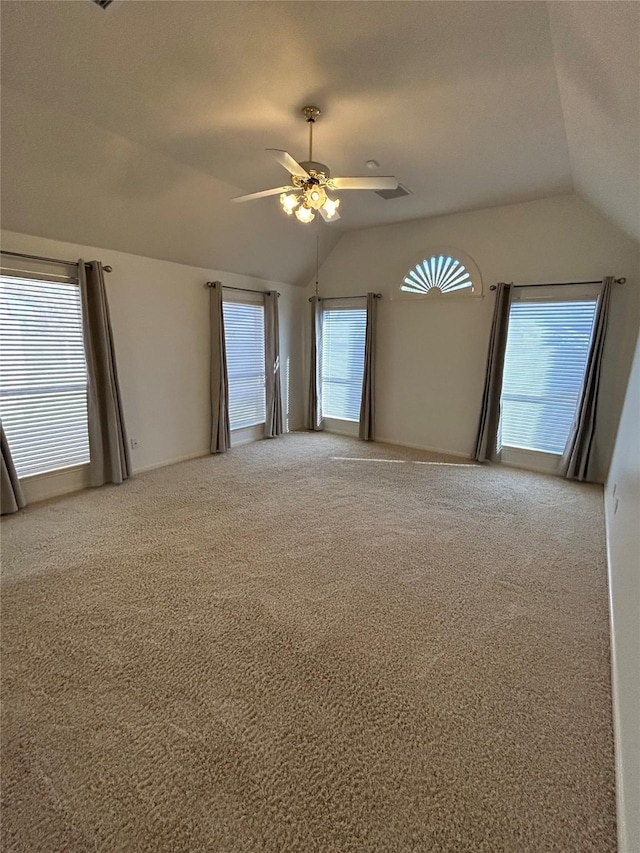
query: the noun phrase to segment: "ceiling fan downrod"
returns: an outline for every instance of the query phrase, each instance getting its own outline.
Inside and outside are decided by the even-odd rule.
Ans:
[[[322,110],[315,106],[305,106],[301,111],[309,125],[309,162],[313,162],[312,152],[313,136],[313,125],[320,115]]]

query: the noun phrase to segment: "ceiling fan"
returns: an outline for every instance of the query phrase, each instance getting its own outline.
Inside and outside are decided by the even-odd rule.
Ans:
[[[307,106],[302,109],[302,113],[309,124],[309,160],[298,163],[287,151],[276,149],[267,149],[291,176],[291,184],[236,197],[232,201],[240,202],[279,194],[282,208],[287,215],[294,214],[299,221],[306,223],[314,220],[316,210],[327,223],[339,219],[338,208],[340,204],[340,199],[330,197],[326,191],[361,190],[394,190],[399,186],[396,177],[331,177],[329,168],[324,164],[313,160],[313,126],[322,112],[315,106]]]

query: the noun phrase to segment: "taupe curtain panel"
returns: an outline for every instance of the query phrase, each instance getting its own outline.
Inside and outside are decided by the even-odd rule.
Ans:
[[[590,350],[585,371],[585,376],[578,405],[561,464],[561,472],[567,479],[587,480],[595,430],[597,405],[602,361],[608,317],[611,289],[614,280],[612,276],[604,279],[603,289],[598,301]]]
[[[487,361],[486,375],[474,458],[479,461],[487,461],[499,459],[502,448],[500,432],[500,403],[508,328],[513,285],[500,283],[497,287]]]
[[[318,296],[313,296],[311,303],[312,314],[311,331],[310,362],[310,375],[307,420],[308,428],[312,430],[323,430],[320,371],[322,356],[322,302]]]
[[[211,363],[210,368],[211,412],[211,453],[224,453],[230,447],[230,427],[228,405],[229,394],[224,327],[222,285],[219,281],[209,286],[210,300]]]
[[[14,513],[26,505],[26,503],[16,472],[11,455],[9,446],[2,423],[0,421],[0,438],[2,462],[1,465],[1,479],[0,510],[2,515]]]
[[[266,407],[265,436],[270,437],[280,436],[283,431],[283,424],[281,390],[281,370],[279,350],[279,334],[278,295],[276,291],[265,292],[264,301],[265,333],[265,355],[266,377],[265,381]]]
[[[88,270],[83,259],[78,262],[78,273],[81,297],[83,321],[83,334],[87,371],[88,427],[90,455],[89,476],[91,486],[99,486],[108,482],[119,484],[131,476],[131,467],[128,444],[118,380],[116,361],[109,310],[102,266],[99,261],[91,261]]]
[[[375,440],[375,368],[377,299],[374,293],[369,292],[367,296],[367,311],[364,365],[361,404],[359,422],[359,438],[363,440]]]

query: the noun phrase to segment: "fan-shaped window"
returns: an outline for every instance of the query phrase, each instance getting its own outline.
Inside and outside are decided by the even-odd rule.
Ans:
[[[476,266],[470,258],[461,259],[461,253],[440,252],[427,257],[420,261],[405,275],[400,289],[403,293],[423,296],[430,295],[481,296],[480,274]]]

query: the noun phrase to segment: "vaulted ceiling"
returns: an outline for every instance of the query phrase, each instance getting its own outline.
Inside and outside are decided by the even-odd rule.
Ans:
[[[298,111],[309,102],[324,110],[315,132],[315,158],[328,163],[335,175],[371,175],[364,162],[378,160],[380,174],[394,174],[412,195],[387,202],[371,192],[343,194],[340,222],[319,226],[322,257],[345,230],[543,197],[576,190],[625,231],[640,239],[638,96],[639,5],[634,2],[275,2],[114,1],[106,11],[88,0],[2,3],[2,178],[2,225],[8,229],[295,283],[306,282],[315,261],[316,225],[305,226],[282,215],[276,197],[235,205],[232,196],[286,183],[286,174],[263,150],[284,147],[299,159],[306,159],[307,128]]]

